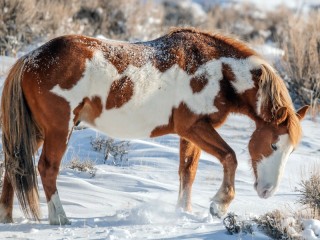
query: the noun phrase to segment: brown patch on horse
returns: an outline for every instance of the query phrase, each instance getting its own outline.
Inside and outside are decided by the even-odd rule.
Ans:
[[[131,99],[132,95],[133,97],[134,84],[130,78],[126,76],[125,76],[115,81],[111,85],[109,94],[107,98],[106,109],[108,110],[114,108],[119,108]]]
[[[256,96],[258,85],[258,81],[255,81],[255,86],[251,89],[246,90],[244,93],[240,94],[237,93],[231,83],[236,80],[235,74],[234,74],[230,65],[222,63],[222,68],[223,78],[220,82],[220,90],[218,94],[214,100],[214,106],[217,106],[218,111],[210,115],[211,120],[214,127],[218,127],[222,125],[225,121],[227,117],[230,112],[238,113],[247,115],[253,119],[259,119],[256,112]]]
[[[214,33],[207,31],[205,31],[190,27],[188,28],[174,28],[169,32],[168,36],[173,36],[176,34],[181,34],[181,33],[194,35],[195,37],[205,43],[209,48],[213,48],[215,52],[215,58],[217,59],[221,57],[230,57],[234,58],[243,59],[253,55],[259,56],[259,54],[252,49],[248,47],[246,43],[241,41],[237,39],[233,36],[229,36],[223,35],[219,33]]]
[[[32,68],[41,62],[41,66],[47,66],[39,71],[33,73],[34,76],[30,76],[31,79],[46,79],[46,81],[38,81],[39,89],[51,89],[58,84],[63,89],[70,89],[82,78],[86,65],[86,60],[93,58],[93,50],[88,47],[88,38],[78,35],[69,35],[56,38],[50,41],[38,49],[33,53],[29,54],[26,59],[26,69],[28,73],[28,68]]]
[[[171,134],[174,133],[174,127],[173,118],[173,114],[174,110],[172,110],[172,113],[169,119],[169,121],[167,125],[165,125],[159,126],[153,129],[150,135],[150,137],[157,137],[162,136],[167,134]]]
[[[202,91],[208,83],[208,80],[204,74],[203,74],[199,76],[197,76],[192,78],[190,82],[190,86],[192,89],[193,93],[198,93]]]
[[[154,66],[162,72],[163,72],[170,68],[175,64],[180,65],[178,66],[189,74],[194,74],[200,66],[213,59],[218,59],[222,57],[227,57],[243,59],[253,55],[258,55],[255,51],[246,46],[246,44],[234,39],[218,34],[214,34],[189,28],[180,28],[173,30],[164,36],[149,42],[143,43],[155,49],[155,55],[153,61]]]
[[[75,125],[78,125],[80,121],[85,121],[93,125],[94,125],[94,120],[100,116],[102,112],[103,108],[101,97],[95,96],[90,99],[87,97],[74,109],[73,114],[74,112],[74,117],[73,121]]]
[[[175,133],[179,134],[183,132],[187,132],[196,121],[201,118],[205,116],[202,115],[198,115],[193,113],[184,102],[181,102],[178,107],[172,109],[172,113],[168,121],[168,124],[160,126],[158,126],[154,128],[150,135],[150,137],[155,137],[162,136],[162,135]]]
[[[135,66],[135,67],[139,68],[146,64],[152,54],[152,50],[148,47],[141,44],[137,44],[124,42],[120,42],[116,44],[109,43],[107,42],[101,42],[99,48],[103,50],[104,57],[113,64],[113,65],[117,70],[120,75],[126,70],[129,65]]]
[[[222,63],[222,73],[224,77],[225,78],[229,81],[236,81],[236,79],[235,75],[232,70],[232,69],[229,64]]]
[[[216,128],[222,125],[225,121],[227,117],[230,112],[239,112],[240,110],[239,109],[242,104],[241,105],[240,97],[236,92],[231,83],[233,81],[235,81],[235,76],[231,68],[228,64],[222,64],[222,69],[223,77],[220,81],[220,90],[216,97],[214,98],[213,105],[217,107],[218,111],[210,115],[210,118],[212,122],[212,126]]]

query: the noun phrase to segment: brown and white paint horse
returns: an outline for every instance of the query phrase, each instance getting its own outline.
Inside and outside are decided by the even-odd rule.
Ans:
[[[256,128],[249,143],[249,151],[251,156],[254,175],[256,180],[254,185],[260,197],[265,198],[270,197],[277,189],[288,156],[298,143],[301,133],[300,121],[309,107],[304,107],[295,113],[289,94],[283,82],[271,66],[243,43],[225,36],[198,31],[194,29],[175,29],[168,34],[153,41],[132,43],[96,39],[88,37],[71,35],[54,39],[18,60],[11,70],[5,82],[1,103],[2,117],[3,143],[6,169],[2,194],[0,201],[0,222],[12,222],[13,197],[15,192],[25,214],[35,219],[39,219],[37,180],[33,155],[43,143],[43,149],[38,164],[38,168],[48,204],[50,224],[69,224],[58,194],[56,183],[60,163],[66,149],[73,127],[80,122],[84,122],[116,138],[132,138],[153,137],[174,133],[180,135],[180,191],[177,205],[191,212],[191,189],[195,176],[201,149],[207,152],[219,159],[224,169],[224,177],[221,187],[212,200],[210,209],[212,214],[220,216],[225,213],[235,194],[234,180],[237,163],[235,153],[215,129],[220,126],[231,112],[245,114],[255,121]]]

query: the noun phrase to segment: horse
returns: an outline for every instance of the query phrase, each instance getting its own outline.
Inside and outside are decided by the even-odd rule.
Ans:
[[[191,190],[195,177],[201,150],[205,151],[218,159],[222,165],[224,177],[221,186],[213,198],[209,208],[212,215],[220,217],[224,215],[235,195],[235,174],[237,166],[237,159],[234,151],[216,130],[226,119],[230,113],[238,113],[246,115],[255,122],[255,128],[248,145],[255,182],[254,187],[261,198],[269,198],[277,190],[286,162],[290,154],[296,147],[301,137],[301,129],[300,122],[306,114],[309,106],[304,106],[296,112],[285,84],[274,68],[243,42],[232,37],[190,28],[176,28],[159,38],[145,42],[127,42],[111,40],[102,40],[79,35],[68,35],[55,38],[17,60],[11,69],[5,81],[1,103],[2,131],[2,140],[5,159],[5,172],[2,192],[0,200],[0,222],[5,223],[13,221],[12,215],[14,192],[26,217],[40,221],[39,200],[34,154],[42,145],[42,150],[38,163],[38,171],[40,175],[48,206],[48,219],[50,224],[70,224],[61,203],[56,184],[60,163],[65,151],[74,126],[82,122],[115,138],[127,139],[134,138],[154,137],[170,134],[177,134],[180,138],[180,157],[179,174],[180,184],[177,207],[191,212]]]

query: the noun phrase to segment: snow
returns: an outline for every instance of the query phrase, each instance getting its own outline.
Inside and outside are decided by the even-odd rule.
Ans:
[[[320,239],[320,222],[319,220],[309,219],[303,222],[304,231],[303,231],[302,235],[304,238],[309,240],[314,239]]]
[[[0,77],[5,75],[8,71],[11,66],[13,65],[16,60],[16,59],[12,57],[2,56],[0,58]]]
[[[14,224],[0,224],[1,239],[5,238],[20,239],[172,239],[269,239],[255,227],[253,235],[241,233],[237,235],[230,235],[226,232],[221,219],[211,217],[208,210],[211,198],[219,188],[223,177],[223,172],[220,164],[215,158],[204,152],[202,153],[196,178],[193,188],[193,213],[187,213],[175,208],[179,187],[178,169],[179,145],[179,140],[177,136],[171,135],[153,139],[139,139],[130,141],[129,161],[121,166],[115,166],[110,163],[104,164],[103,154],[93,151],[90,144],[91,139],[103,134],[90,129],[74,130],[71,137],[68,149],[63,160],[58,182],[59,194],[66,213],[73,224],[66,226],[52,226],[48,224],[48,209],[40,179],[40,200],[43,217],[40,223],[30,221],[24,218],[15,199],[14,206]],[[236,175],[236,196],[230,207],[229,211],[234,212],[244,219],[277,209],[284,209],[293,210],[298,208],[297,201],[299,194],[294,191],[301,179],[305,179],[309,176],[302,175],[303,169],[309,169],[320,163],[320,136],[315,129],[319,129],[319,116],[315,121],[308,117],[302,122],[304,136],[298,149],[292,153],[287,164],[278,192],[272,197],[268,199],[260,199],[253,188],[253,175],[249,160],[247,147],[250,136],[254,128],[254,123],[246,117],[235,115],[231,115],[226,123],[218,131],[236,152],[239,163]],[[65,167],[74,157],[83,160],[89,159],[95,162],[96,171],[94,176],[88,173],[79,172]],[[320,221],[310,219],[304,221],[303,238],[308,239],[319,239],[320,231]],[[7,71],[15,59],[0,56],[0,69]],[[294,219],[287,219],[285,223],[289,226]],[[4,78],[0,76],[1,90]]]
[[[275,9],[280,7],[278,6],[286,6],[290,8],[297,9],[306,9],[316,5],[319,4],[319,0],[299,0],[295,1],[281,0],[270,0],[266,1],[256,0],[236,0],[236,2],[242,3],[246,2],[255,4],[258,8],[265,11],[266,10],[270,10]]]

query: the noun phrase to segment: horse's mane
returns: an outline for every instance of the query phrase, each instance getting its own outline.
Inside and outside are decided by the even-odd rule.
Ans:
[[[283,81],[278,74],[274,68],[264,60],[261,57],[257,52],[252,49],[244,42],[231,35],[227,35],[219,33],[214,33],[207,31],[199,30],[195,28],[187,27],[189,28],[172,28],[166,36],[171,36],[177,33],[189,33],[198,34],[212,38],[216,41],[220,41],[231,47],[236,49],[240,52],[247,56],[256,56],[261,62],[261,70],[262,72],[259,83],[259,93],[261,97],[261,106],[262,108],[271,102],[271,110],[273,118],[277,112],[276,111],[282,107],[287,107],[287,125],[289,133],[290,138],[293,145],[295,145],[299,142],[301,135],[301,128],[298,117],[296,116],[295,112],[290,96],[286,87]]]
[[[286,107],[287,111],[287,126],[289,133],[290,139],[294,147],[298,143],[301,137],[302,132],[298,117],[297,117],[288,91],[283,80],[280,77],[274,68],[267,63],[263,63],[261,66],[262,73],[260,78],[259,87],[259,93],[261,97],[262,108],[271,101],[271,110],[274,118],[276,111],[282,107]]]

